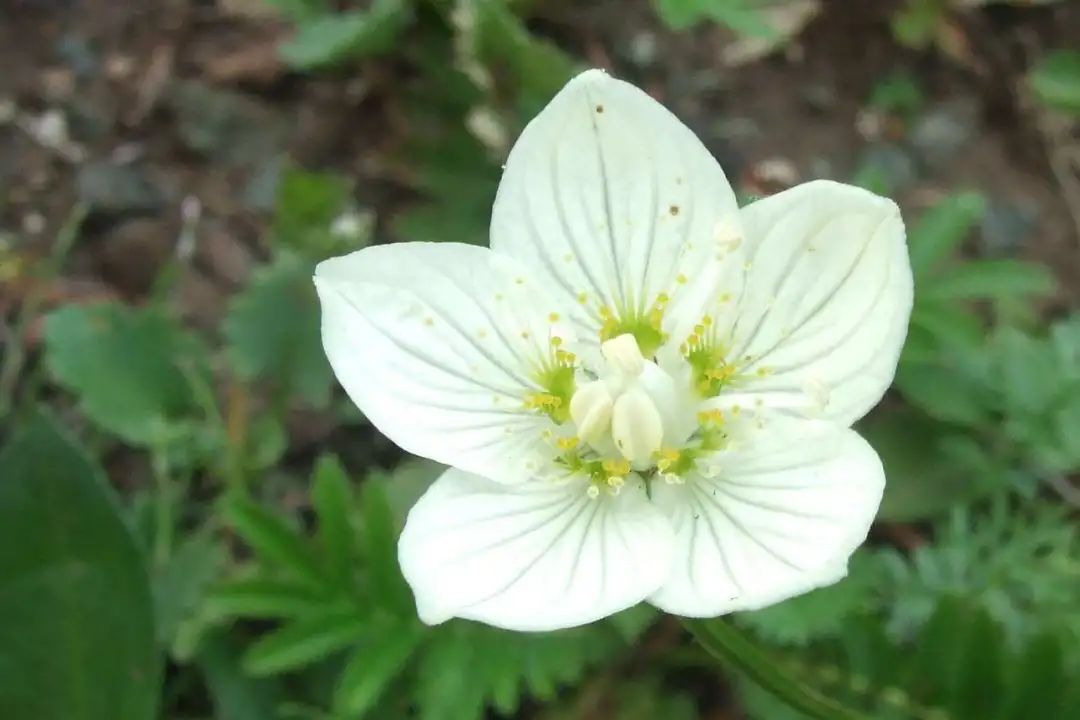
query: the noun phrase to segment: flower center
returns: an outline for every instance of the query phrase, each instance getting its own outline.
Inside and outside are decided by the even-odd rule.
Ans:
[[[570,400],[570,416],[577,428],[578,436],[601,454],[613,448],[637,470],[650,464],[654,455],[662,446],[664,435],[664,423],[661,413],[642,380],[647,363],[633,334],[625,333],[602,343],[601,350],[607,366],[596,380],[581,385]]]
[[[688,366],[686,376],[677,380],[646,355],[638,333],[627,331],[601,341],[601,366],[582,369],[572,353],[562,350],[559,338],[552,338],[552,357],[537,377],[543,389],[526,397],[526,407],[549,416],[555,425],[544,431],[545,438],[556,449],[555,464],[560,470],[558,477],[585,476],[590,480],[589,495],[596,498],[602,490],[617,494],[632,472],[649,483],[656,480],[679,484],[695,472],[708,471],[709,458],[729,445],[730,420],[738,419],[741,410],[737,403],[720,409],[710,400],[737,377],[738,369],[724,362],[723,352],[710,331],[712,322],[706,318],[681,349]]]

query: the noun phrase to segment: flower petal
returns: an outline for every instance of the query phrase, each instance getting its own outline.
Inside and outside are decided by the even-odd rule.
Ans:
[[[669,513],[675,527],[676,549],[671,574],[663,588],[650,598],[650,602],[671,613],[699,617],[760,608],[838,580],[845,575],[848,557],[864,540],[880,502],[884,484],[883,468],[874,450],[854,432],[826,422],[772,415],[748,423],[731,448],[718,453],[709,477],[693,475],[680,485],[653,483],[652,498]]]
[[[667,576],[673,538],[666,517],[647,500],[642,480],[628,481],[617,497],[605,492],[595,499],[587,497],[587,480],[557,483],[539,481],[506,486],[453,469],[442,475],[411,510],[399,544],[399,557],[404,575],[415,593],[420,618],[432,625],[456,616],[515,630],[547,630],[585,624],[634,605],[656,590]]]
[[[799,395],[820,393],[827,399],[823,416],[850,425],[878,402],[893,379],[906,332],[912,304],[913,284],[902,219],[894,202],[861,189],[828,181],[814,181],[756,202],[744,209],[743,216],[751,263],[733,334],[732,358],[751,357],[747,370],[754,392]]]
[[[500,480],[526,479],[528,464],[538,466],[554,452],[542,439],[543,429],[552,425],[547,416],[524,407],[527,394],[540,391],[536,370],[551,354],[551,336],[566,337],[567,326],[557,323],[556,307],[517,264],[484,248],[450,243],[408,243],[372,247],[318,264],[315,279],[323,309],[322,332],[325,350],[337,377],[355,403],[381,432],[406,451]]]
[[[525,262],[543,276],[545,283],[560,291],[583,340],[599,341],[602,307],[625,319],[629,315],[642,317],[662,292],[670,296],[673,311],[683,297],[698,302],[715,293],[721,274],[744,263],[727,258],[738,243],[731,244],[729,230],[739,225],[736,199],[720,166],[693,133],[666,109],[636,87],[593,69],[574,78],[525,129],[509,156],[494,206],[491,230],[491,248]],[[700,307],[684,311],[696,322],[702,313]],[[707,290],[694,292],[700,284]]]

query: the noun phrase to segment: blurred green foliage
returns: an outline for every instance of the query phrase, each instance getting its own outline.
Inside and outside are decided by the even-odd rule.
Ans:
[[[762,7],[765,3],[760,0],[654,0],[661,20],[669,27],[675,30],[684,30],[704,21],[712,21],[726,26],[738,34],[754,37],[767,38],[777,34],[762,12]]]
[[[160,664],[154,649],[154,621],[149,584],[140,551],[98,469],[73,441],[61,434],[50,417],[42,415],[31,417],[0,453],[0,574],[4,579],[0,605],[0,707],[8,718],[49,718],[143,720],[152,716],[159,702]]]
[[[1030,83],[1040,101],[1047,105],[1072,114],[1080,114],[1080,50],[1058,50],[1049,53],[1040,59],[1031,72]]]
[[[320,348],[318,304],[310,278],[319,259],[364,247],[374,239],[375,217],[354,202],[355,188],[342,176],[289,166],[280,180],[267,257],[229,303],[216,335],[201,336],[180,323],[159,293],[141,308],[114,301],[62,307],[45,318],[43,366],[60,395],[51,401],[81,429],[81,442],[66,436],[31,396],[0,458],[0,714],[19,720],[143,719],[198,687],[217,717],[241,720],[380,718],[478,720],[489,713],[540,718],[701,718],[699,691],[715,682],[715,666],[644,606],[584,628],[541,635],[515,634],[460,620],[431,629],[420,624],[395,556],[405,512],[441,469],[418,459],[353,475],[350,455],[290,453],[289,414],[299,409],[334,413],[332,375]],[[1057,288],[1047,268],[1013,258],[975,259],[971,241],[991,202],[977,192],[957,190],[908,221],[917,300],[893,393],[859,427],[882,456],[889,480],[875,542],[855,555],[845,581],[735,619],[787,672],[871,718],[941,720],[1080,717],[1080,544],[1076,524],[1045,486],[1080,470],[1080,314],[1046,319],[1044,302]],[[509,142],[579,65],[576,60],[528,29],[529,4],[481,0],[379,0],[345,12],[325,0],[271,0],[298,28],[281,55],[297,71],[329,71],[385,53],[410,68],[396,93],[409,126],[388,160],[413,195],[410,203],[379,223],[380,230],[407,240],[486,242],[490,207]],[[753,37],[772,34],[761,4],[750,0],[655,0],[657,15],[674,31],[711,20]],[[1075,112],[1080,75],[1076,53],[1062,50],[1039,61],[1028,80],[1047,106]],[[944,1],[911,0],[893,17],[893,31],[905,45],[928,48],[947,9]],[[907,120],[921,111],[924,91],[910,74],[898,73],[878,82],[868,105]],[[121,503],[105,487],[101,466],[118,447],[135,448],[151,481],[127,485]],[[799,716],[744,679],[736,694],[751,716],[775,720]],[[860,173],[857,180],[881,193],[893,192],[880,174]],[[363,419],[339,416],[356,431]],[[160,663],[171,668],[163,692]]]

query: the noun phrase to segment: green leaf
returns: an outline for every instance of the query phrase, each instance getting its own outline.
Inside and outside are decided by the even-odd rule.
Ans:
[[[935,606],[931,615],[920,633],[913,666],[915,683],[921,694],[942,705],[948,702],[958,682],[960,669],[959,662],[964,649],[963,642],[967,635],[968,623],[971,616],[969,607],[955,597],[944,595]]]
[[[999,717],[1003,720],[1026,720],[1030,718],[1066,718],[1062,704],[1069,681],[1065,674],[1063,653],[1059,639],[1054,633],[1044,632],[1035,637],[1024,648],[1020,656],[1011,666],[1009,692]]]
[[[984,299],[1007,300],[1019,297],[1048,295],[1053,292],[1057,282],[1047,268],[1036,264],[1010,259],[991,260],[971,261],[957,266],[937,275],[919,290],[924,300],[973,300]]]
[[[706,650],[719,661],[738,670],[780,700],[812,718],[823,720],[857,720],[865,717],[829,699],[788,673],[756,643],[724,618],[706,620],[682,618],[683,624]]]
[[[326,581],[320,570],[318,559],[309,545],[307,539],[294,530],[281,518],[271,513],[246,496],[235,495],[225,501],[223,508],[225,517],[264,562],[285,571],[295,578],[314,588],[324,588]]]
[[[896,189],[894,180],[890,175],[888,169],[879,161],[868,158],[861,162],[854,172],[851,179],[852,184],[879,195],[888,196],[893,194]]]
[[[415,204],[399,213],[393,224],[396,233],[406,240],[416,242],[450,242],[470,244],[483,244],[487,241],[485,220],[490,214],[490,205],[481,206],[455,205],[450,197]]]
[[[575,75],[576,63],[556,46],[542,39],[533,37],[505,0],[479,0],[475,3],[476,11],[475,53],[478,60],[491,68],[496,78],[505,77],[516,95],[518,111],[524,119],[530,119]]]
[[[274,263],[257,271],[248,287],[233,300],[224,324],[228,356],[236,373],[246,380],[265,380],[283,397],[297,396],[314,407],[323,407],[329,402],[332,376],[321,345],[319,307],[309,265],[295,257],[281,254]]]
[[[254,676],[274,675],[315,663],[351,646],[363,637],[367,620],[353,607],[337,607],[328,606],[315,615],[298,619],[263,637],[248,649],[243,658],[243,667],[246,672]]]
[[[937,35],[938,29],[945,18],[947,8],[945,0],[908,0],[903,8],[893,16],[891,25],[894,37],[901,44],[914,49],[924,49],[932,43]]]
[[[618,634],[625,643],[631,644],[638,640],[657,620],[659,613],[656,608],[643,602],[635,606],[611,616],[606,620]]]
[[[1064,648],[1080,650],[1080,614],[1075,612],[1076,558],[1080,556],[1080,531],[1059,506],[1044,504],[1017,505],[1000,493],[992,498],[989,507],[977,512],[966,506],[954,506],[948,516],[934,525],[934,543],[920,546],[908,557],[893,551],[881,551],[885,573],[880,585],[882,596],[889,599],[887,626],[892,637],[908,638],[920,630],[945,597],[964,606],[959,616],[970,617],[970,607],[980,607],[1001,624],[1014,647],[1022,645],[1051,625],[1063,632]],[[931,627],[933,620],[921,634],[929,645],[941,630]],[[927,668],[931,678],[941,675],[942,667]],[[954,620],[947,620],[941,624],[951,629]],[[1073,661],[1080,661],[1080,655],[1073,654]],[[968,477],[978,480],[977,472]]]
[[[1000,692],[1004,684],[1004,640],[1001,627],[984,612],[975,610],[969,620],[965,643],[957,667],[959,671],[951,705],[952,715],[959,720],[982,720],[993,717],[1001,702]]]
[[[857,554],[852,560],[852,568],[848,576],[835,584],[812,591],[760,610],[739,613],[735,617],[735,623],[749,627],[764,639],[776,644],[790,646],[804,646],[812,641],[837,637],[848,619],[870,604],[877,580],[871,557]]]
[[[626,645],[609,623],[603,622],[584,627],[542,634],[510,632],[466,621],[452,621],[433,630],[419,660],[416,696],[423,720],[475,720],[482,717],[482,708],[489,703],[502,715],[514,715],[526,693],[541,701],[553,699],[560,687],[579,681],[590,666],[625,650]],[[458,670],[464,667],[471,669],[465,675]]]
[[[301,21],[329,13],[331,9],[329,0],[262,0],[269,5],[279,9],[294,21]]]
[[[968,307],[949,302],[935,302],[920,298],[916,303],[911,319],[911,325],[924,332],[932,339],[934,355],[924,360],[935,363],[942,361],[941,354],[950,350],[971,352],[981,349],[985,341],[985,326],[981,318]]]
[[[157,442],[166,435],[168,425],[194,411],[196,405],[183,368],[203,368],[203,357],[198,343],[161,311],[152,308],[133,310],[115,302],[95,305],[65,307],[50,314],[45,321],[45,362],[55,380],[77,396],[82,411],[97,424],[134,445],[147,445]]]
[[[267,678],[254,679],[247,676],[241,671],[239,652],[233,643],[221,633],[204,639],[196,662],[202,674],[215,711],[214,717],[226,720],[276,720],[279,716],[276,708],[281,696],[281,689],[273,679]]]
[[[875,84],[868,101],[870,106],[885,112],[896,113],[909,116],[919,111],[923,103],[923,92],[916,78],[909,72],[897,70]]]
[[[398,622],[374,635],[371,642],[363,645],[357,650],[342,672],[335,695],[335,707],[339,713],[356,720],[365,716],[373,709],[380,696],[391,682],[400,674],[418,647],[425,634],[423,628],[413,620],[406,623]]]
[[[375,0],[369,10],[320,16],[301,25],[295,38],[281,47],[281,55],[287,64],[299,70],[309,70],[336,64],[360,57],[384,53],[394,48],[402,33],[412,21],[412,7],[403,0]]]
[[[352,588],[354,572],[358,559],[358,538],[353,520],[356,514],[355,502],[346,472],[335,456],[322,456],[316,465],[312,498],[318,522],[318,538],[331,581],[343,588]]]
[[[458,242],[472,244],[486,244],[491,208],[499,182],[499,168],[476,139],[465,131],[462,118],[455,127],[434,132],[430,140],[425,136],[416,137],[406,160],[413,174],[412,181],[415,187],[429,198],[406,209],[395,217],[393,225],[395,231],[405,240],[420,242]]]
[[[1006,411],[1018,414],[1046,412],[1059,397],[1065,385],[1063,372],[1068,372],[1072,368],[1060,368],[1058,355],[1052,345],[1013,328],[1006,328],[995,337],[988,349],[996,372],[995,380]]]
[[[379,606],[394,614],[411,616],[415,611],[411,593],[402,576],[397,557],[397,544],[398,528],[383,483],[374,480],[370,480],[362,485],[361,496],[361,534],[366,563],[367,586]]]
[[[923,289],[920,281],[939,263],[955,254],[961,244],[985,214],[987,204],[985,198],[977,193],[961,192],[948,197],[926,212],[909,232],[909,248],[912,266],[920,295]]]
[[[660,718],[667,720],[700,720],[702,716],[698,709],[698,703],[689,692],[676,689],[654,677],[646,676],[626,678],[613,699],[618,704],[618,713],[612,716],[604,715],[615,720],[653,720]],[[779,720],[773,716],[767,716],[769,720]]]
[[[417,669],[418,676],[415,694],[421,720],[478,720],[483,717],[483,709],[485,705],[485,687],[479,680],[473,652],[476,646],[471,644],[469,634],[462,630],[463,623],[453,621],[434,630],[432,640],[425,648]],[[470,674],[460,673],[459,668],[470,668]]]
[[[910,521],[939,515],[958,502],[982,492],[984,488],[970,480],[971,472],[946,452],[942,441],[949,433],[947,426],[929,420],[923,415],[912,410],[897,410],[885,413],[874,413],[860,424],[859,431],[875,449],[882,459],[888,481],[879,515],[883,520]]]
[[[910,362],[901,365],[895,381],[898,388],[908,401],[935,419],[974,426],[979,425],[988,416],[990,411],[983,386],[972,378],[963,367],[949,367],[942,364],[918,363]]]
[[[1031,73],[1029,80],[1034,91],[1041,101],[1047,105],[1067,112],[1080,114],[1080,50],[1057,50],[1048,53],[1040,59]]]
[[[212,584],[216,581],[224,567],[226,559],[224,550],[216,538],[208,532],[200,532],[187,537],[176,547],[167,564],[153,576],[153,588],[158,639],[162,646],[176,654],[176,644],[186,624],[194,620]]]
[[[5,718],[33,720],[153,720],[159,694],[160,662],[156,651],[149,580],[134,538],[120,516],[98,468],[44,416],[37,416],[24,425],[0,454],[0,626],[0,704]]]
[[[258,619],[290,618],[314,614],[327,600],[309,586],[296,582],[257,578],[246,578],[232,581],[213,590],[206,599],[205,609],[209,614],[219,617],[238,617]]]
[[[776,29],[771,26],[765,16],[752,0],[655,0],[657,11],[662,21],[672,30],[685,30],[705,20],[710,20],[725,25],[737,34],[751,37],[772,38],[777,34]]]
[[[305,171],[291,166],[283,174],[277,194],[273,230],[273,235],[276,242],[316,261],[331,255],[358,249],[355,245],[351,247],[334,231],[334,222],[349,209],[351,198],[351,188],[346,179],[336,174]]]
[[[431,460],[415,457],[407,457],[396,466],[391,473],[379,471],[374,472],[368,482],[378,482],[382,484],[391,508],[397,532],[403,528],[407,513],[432,484],[448,468]]]
[[[411,128],[408,142],[396,160],[412,185],[425,199],[396,215],[392,222],[395,233],[404,240],[486,244],[491,210],[500,176],[499,159],[467,130],[468,116],[474,109],[490,102],[490,94],[480,89],[471,78],[445,60],[458,50],[444,34],[428,36],[417,50],[420,75],[402,89]]]

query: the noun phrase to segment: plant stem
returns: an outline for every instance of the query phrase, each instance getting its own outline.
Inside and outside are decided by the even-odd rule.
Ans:
[[[59,231],[50,256],[36,281],[27,293],[17,318],[10,330],[9,344],[5,351],[0,372],[0,420],[6,417],[14,405],[15,388],[26,357],[24,339],[30,324],[36,316],[45,294],[43,285],[59,273],[87,214],[87,208],[81,204],[74,207],[64,225]]]
[[[158,443],[152,448],[151,461],[155,486],[155,518],[153,556],[155,568],[161,569],[169,562],[172,552],[174,522],[172,508],[170,473],[165,449]]]
[[[841,705],[823,695],[786,672],[748,636],[724,618],[706,620],[682,618],[683,625],[711,655],[730,667],[734,667],[760,686],[794,709],[819,720],[868,720],[865,716]]]

